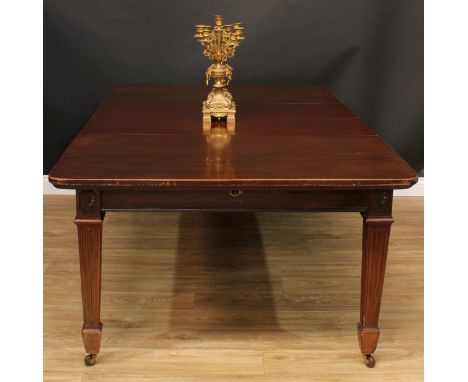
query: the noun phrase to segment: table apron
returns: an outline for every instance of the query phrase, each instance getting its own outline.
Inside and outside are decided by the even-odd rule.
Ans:
[[[128,210],[216,210],[224,211],[229,210],[266,210],[273,211],[277,210],[306,211],[366,211],[368,207],[368,191],[362,190],[255,190],[230,189],[219,189],[215,190],[101,190],[101,210],[105,211]]]

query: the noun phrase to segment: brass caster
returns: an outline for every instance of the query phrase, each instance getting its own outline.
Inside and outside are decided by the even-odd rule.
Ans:
[[[370,354],[364,354],[365,363],[368,368],[373,368],[375,365],[376,361],[374,357]]]
[[[84,359],[85,365],[89,367],[89,366],[93,366],[96,362],[97,358],[97,354],[87,354]]]

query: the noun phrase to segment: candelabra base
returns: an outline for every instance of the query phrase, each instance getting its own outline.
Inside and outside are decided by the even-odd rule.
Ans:
[[[211,120],[226,120],[228,128],[233,127],[235,123],[236,106],[231,94],[226,87],[221,87],[217,88],[213,88],[211,92],[208,95],[207,100],[203,102],[202,112],[203,116],[203,125],[211,125]]]

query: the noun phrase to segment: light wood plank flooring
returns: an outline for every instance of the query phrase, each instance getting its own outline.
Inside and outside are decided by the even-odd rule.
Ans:
[[[376,354],[377,366],[370,370],[363,365],[358,347],[355,327],[359,313],[361,218],[357,213],[254,213],[144,212],[108,213],[104,223],[102,301],[103,341],[97,364],[89,369],[83,365],[84,352],[80,332],[82,323],[80,285],[76,232],[74,224],[74,196],[44,196],[44,380],[49,381],[115,382],[128,381],[361,381],[423,381],[423,198],[396,198],[381,316],[381,337]]]

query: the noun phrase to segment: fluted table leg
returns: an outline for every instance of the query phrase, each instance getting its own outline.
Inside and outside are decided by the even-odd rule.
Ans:
[[[392,191],[378,191],[369,193],[369,208],[367,212],[363,214],[363,233],[362,256],[361,289],[360,316],[360,321],[358,324],[358,336],[360,348],[368,367],[374,367],[375,361],[373,354],[375,352],[380,332],[378,325],[379,315],[384,281],[387,253],[390,233],[390,229],[393,219],[391,214],[392,202]]]
[[[88,354],[85,358],[85,363],[88,367],[94,365],[98,353],[100,349],[102,328],[102,324],[100,320],[101,284],[101,261],[102,231],[103,215],[100,210],[100,195],[99,191],[77,191],[77,215],[75,221],[78,232],[80,267],[83,313],[83,321],[82,336],[85,349]]]

